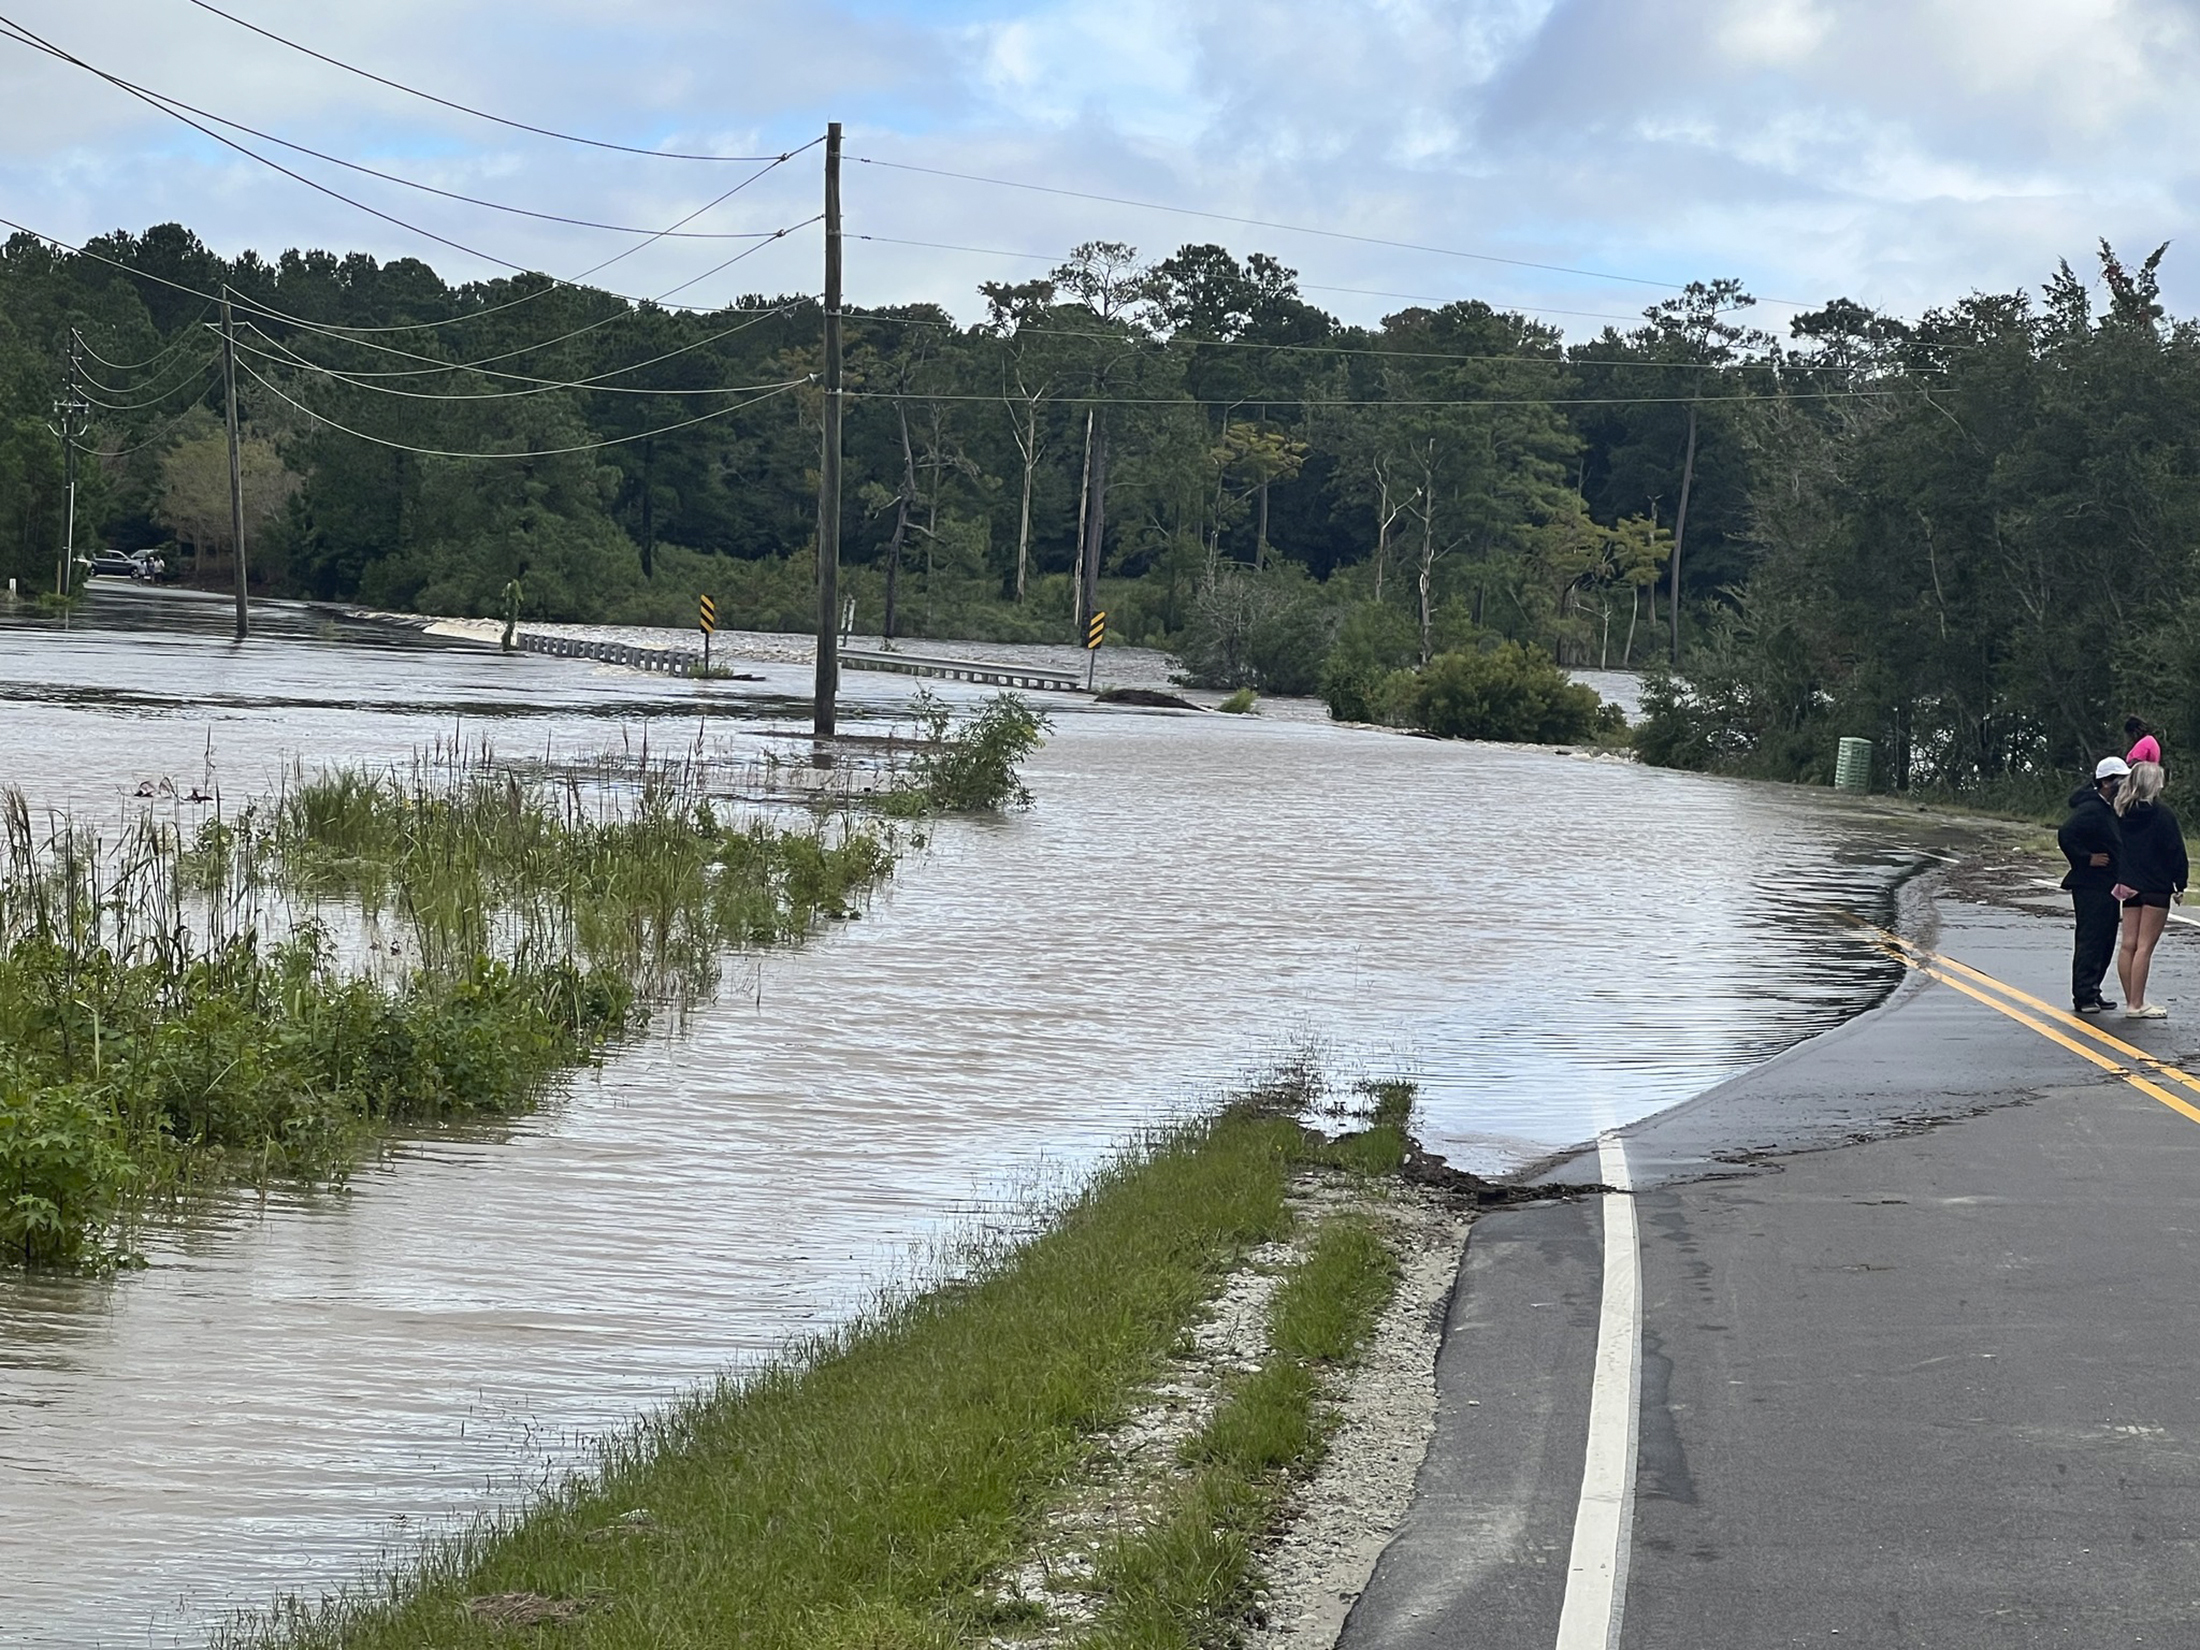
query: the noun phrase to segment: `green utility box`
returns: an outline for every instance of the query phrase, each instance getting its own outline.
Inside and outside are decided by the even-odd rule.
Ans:
[[[1844,737],[1839,740],[1834,784],[1837,789],[1850,792],[1863,793],[1869,791],[1873,748],[1871,740],[1858,737]]]

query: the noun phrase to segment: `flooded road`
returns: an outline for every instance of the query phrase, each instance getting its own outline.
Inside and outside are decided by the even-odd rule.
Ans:
[[[0,1277],[0,1644],[61,1647],[197,1644],[224,1611],[336,1586],[412,1533],[508,1497],[638,1411],[840,1315],[959,1213],[1077,1169],[1116,1140],[1298,1040],[1316,1042],[1338,1074],[1406,1072],[1424,1084],[1423,1135],[1458,1162],[1501,1168],[1679,1100],[1852,1011],[1885,985],[1884,966],[1809,916],[1818,901],[1875,909],[1914,855],[1881,816],[1840,810],[1823,794],[1714,781],[1602,760],[1333,729],[1315,720],[1114,711],[1065,698],[1029,777],[1039,805],[1027,816],[944,826],[867,915],[744,972],[677,1037],[651,1036],[503,1138],[404,1146],[335,1196],[280,1195],[148,1240],[149,1270],[112,1281]],[[209,609],[202,629],[0,628],[4,772],[37,802],[111,815],[146,777],[250,796],[288,763],[403,759],[435,737],[490,735],[507,754],[586,754],[640,738],[738,760],[799,719],[807,666],[762,663],[763,684],[694,684],[546,658],[466,652],[274,614],[252,644],[232,648]],[[849,674],[844,727],[881,730],[907,701],[908,679]]]

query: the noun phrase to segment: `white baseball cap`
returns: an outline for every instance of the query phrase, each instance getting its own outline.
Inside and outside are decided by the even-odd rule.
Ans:
[[[2101,759],[2094,771],[2096,781],[2109,778],[2128,776],[2131,770],[2124,759],[2112,755]]]

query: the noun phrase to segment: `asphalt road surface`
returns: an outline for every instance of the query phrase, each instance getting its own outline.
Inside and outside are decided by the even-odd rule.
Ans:
[[[1500,1210],[1475,1226],[1439,1358],[1440,1419],[1412,1510],[1346,1624],[1344,1650],[1771,1650],[1776,1647],[2200,1646],[2200,926],[2172,926],[2150,996],[2172,1008],[2167,1023],[2068,1020],[2068,917],[1945,901],[1906,920],[1916,970],[1882,1008],[1551,1171],[1553,1181],[1633,1182],[1624,1222],[1611,1195]]]

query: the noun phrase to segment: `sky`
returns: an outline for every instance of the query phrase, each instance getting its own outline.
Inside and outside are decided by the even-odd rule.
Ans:
[[[1761,301],[1751,320],[1778,333],[1797,310],[1842,295],[1906,316],[1971,292],[2037,287],[2064,257],[2090,276],[2101,238],[2134,258],[2169,240],[2163,283],[2174,313],[2200,312],[2200,245],[2184,245],[2200,164],[2200,0],[869,0],[353,0],[217,0],[236,16],[398,81],[528,123],[641,148],[773,156],[845,123],[848,298],[860,304],[933,300],[974,319],[979,281],[1031,279],[1083,239],[1127,241],[1154,258],[1194,240],[1271,253],[1299,272],[1309,300],[1366,324],[1411,304],[1475,297],[1588,336],[1697,279],[1738,276]],[[334,200],[215,143],[70,64],[0,41],[0,216],[63,239],[181,220],[221,253],[305,247],[425,258],[451,279],[494,276],[506,263],[700,305],[820,287],[820,151],[770,169],[687,226],[719,236],[801,225],[777,240],[663,239],[562,225],[444,200],[241,138],[411,228]],[[0,0],[0,15],[114,75],[328,154],[485,200],[640,230],[662,230],[750,177],[757,166],[618,153],[527,135],[402,95],[284,49],[184,0]]]

